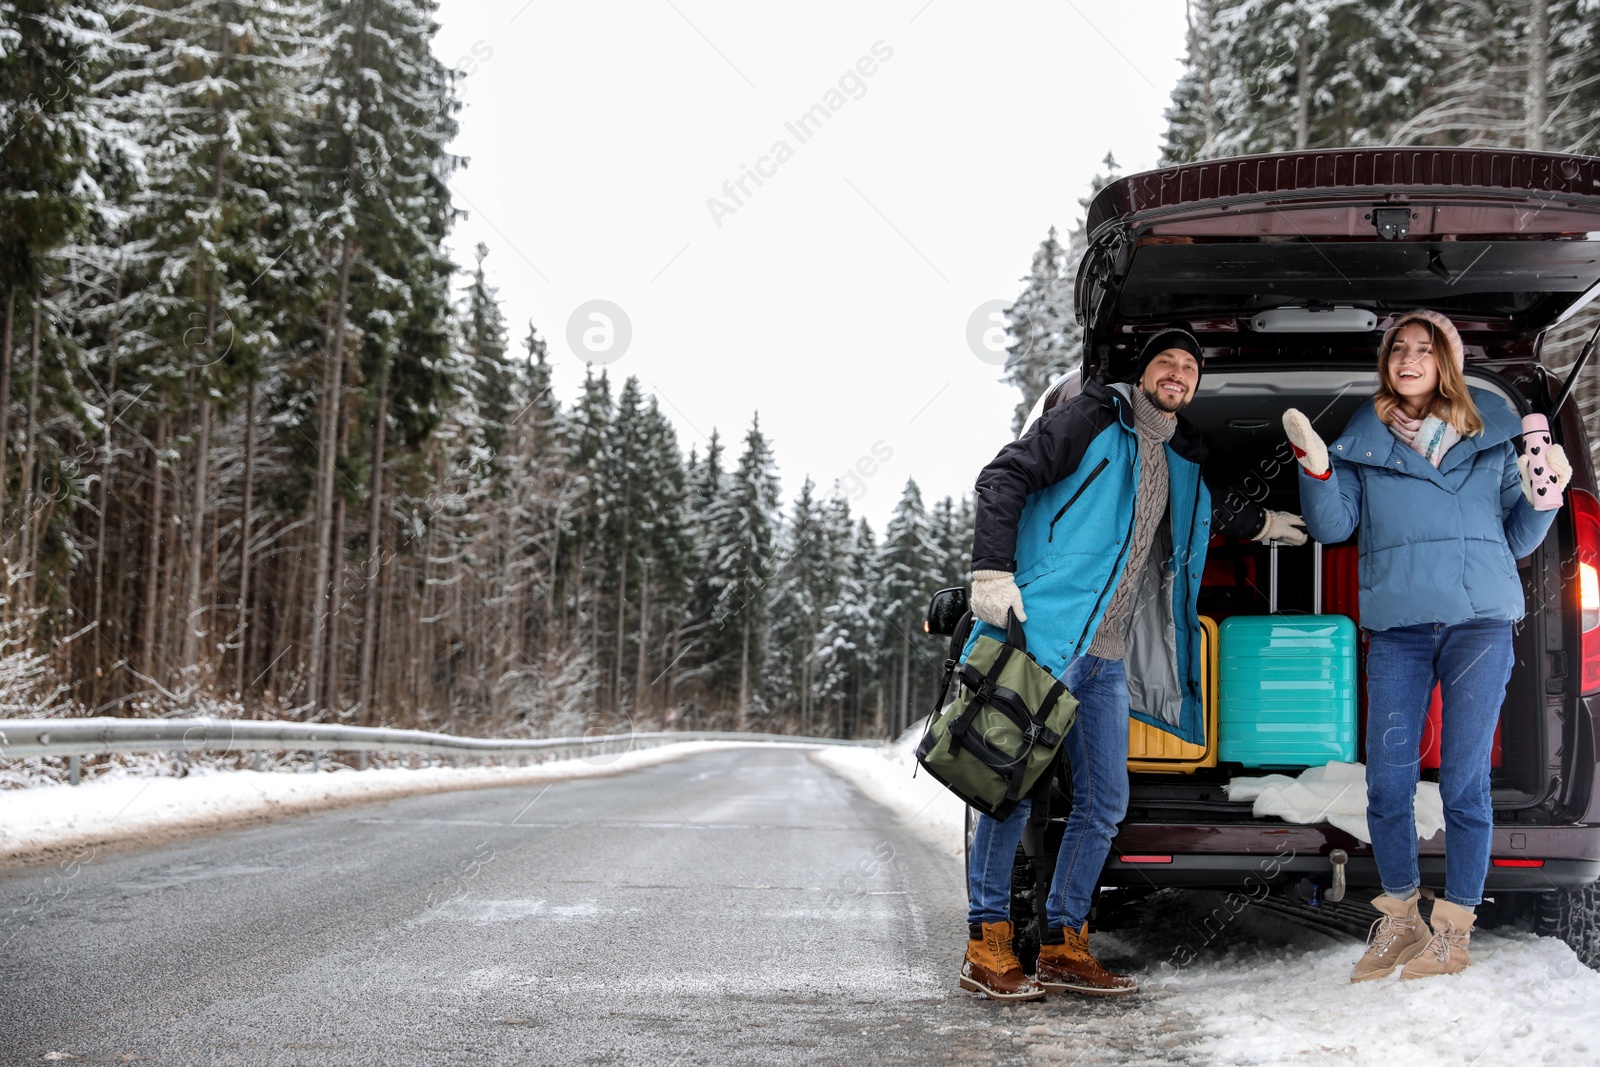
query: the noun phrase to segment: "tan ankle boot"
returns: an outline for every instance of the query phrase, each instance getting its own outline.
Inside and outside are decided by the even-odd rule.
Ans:
[[[1051,943],[1048,931],[1040,950],[1036,976],[1040,985],[1050,992],[1069,992],[1099,996],[1124,995],[1139,992],[1136,979],[1107,971],[1090,952],[1086,924],[1079,930],[1061,930],[1061,942]]]
[[[1476,918],[1475,913],[1441,898],[1435,902],[1431,918],[1433,932],[1424,949],[1406,964],[1401,974],[1402,979],[1412,979],[1459,972],[1470,964],[1469,945],[1471,930]]]
[[[1418,911],[1419,892],[1413,891],[1410,897],[1403,900],[1384,894],[1373,899],[1373,906],[1383,913],[1370,932],[1367,951],[1352,969],[1351,983],[1383,978],[1410,961],[1428,945],[1429,936]]]
[[[1026,974],[1012,949],[1013,924],[1009,922],[998,923],[970,924],[968,945],[961,972],[960,987],[965,990],[981,992],[992,999],[1011,1000],[1035,1000],[1046,996],[1045,988]]]

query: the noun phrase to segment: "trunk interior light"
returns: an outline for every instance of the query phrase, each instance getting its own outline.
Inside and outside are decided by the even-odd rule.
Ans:
[[[1368,333],[1376,331],[1378,318],[1372,311],[1349,306],[1319,307],[1282,307],[1257,313],[1251,319],[1252,330],[1262,333]]]
[[[1586,696],[1600,692],[1600,503],[1593,494],[1585,490],[1577,489],[1568,491],[1575,535],[1581,644],[1581,692]]]

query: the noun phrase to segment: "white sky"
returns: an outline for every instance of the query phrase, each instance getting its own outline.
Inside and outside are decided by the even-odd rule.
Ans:
[[[458,151],[471,162],[452,182],[457,206],[468,213],[450,243],[461,265],[481,239],[518,351],[530,318],[550,343],[559,400],[574,399],[586,368],[567,341],[567,322],[584,302],[601,298],[623,309],[633,328],[630,346],[608,366],[615,385],[636,374],[675,421],[685,453],[719,428],[733,462],[755,411],[776,452],[787,507],[808,473],[823,491],[858,468],[844,488],[879,535],[909,476],[928,502],[969,491],[978,471],[1007,439],[1017,392],[968,346],[967,322],[982,303],[1012,300],[1049,225],[1066,233],[1108,148],[1128,174],[1155,165],[1170,91],[1181,72],[1185,24],[1182,0],[1076,0],[986,5],[967,0],[754,3],[729,0],[442,0],[436,54],[464,72]],[[832,101],[838,109],[803,141],[789,128],[878,45],[878,57]],[[769,175],[736,205],[722,187],[758,166]],[[715,221],[707,202],[714,196],[734,210]],[[763,161],[781,139],[793,155]]]

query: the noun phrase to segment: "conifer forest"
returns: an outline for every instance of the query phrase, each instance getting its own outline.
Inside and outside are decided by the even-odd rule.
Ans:
[[[921,630],[929,594],[966,580],[973,522],[972,499],[925,501],[912,480],[883,530],[874,531],[837,487],[807,483],[794,499],[780,499],[782,448],[754,420],[687,450],[642,383],[593,368],[577,396],[555,395],[545,337],[561,324],[506,322],[480,246],[469,263],[449,257],[458,76],[430,52],[436,10],[429,0],[0,0],[0,715],[223,714],[430,728],[477,735],[569,735],[616,728],[744,729],[852,737],[893,735],[928,711],[945,649]],[[1493,145],[1600,155],[1600,0],[1191,0],[1186,72],[1172,91],[1162,162],[1346,144]],[[1045,385],[1078,360],[1071,285],[1085,237],[1080,219],[1061,219],[1035,251],[1010,314],[1018,355],[1003,372],[1019,388],[1017,425]],[[1090,195],[1119,173],[1109,154],[1101,174],[1061,177]],[[1546,341],[1575,348],[1596,320],[1589,313]],[[1600,407],[1592,372],[1578,395],[1592,418]]]

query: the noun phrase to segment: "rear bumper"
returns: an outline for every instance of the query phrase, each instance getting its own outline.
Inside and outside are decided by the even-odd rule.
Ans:
[[[1199,888],[1222,889],[1250,893],[1305,879],[1324,887],[1331,885],[1333,866],[1325,856],[1297,856],[1272,864],[1261,862],[1268,857],[1211,855],[1203,856],[1174,856],[1164,863],[1125,863],[1113,855],[1101,876],[1101,885],[1134,888]],[[1484,890],[1491,892],[1547,892],[1580,888],[1600,880],[1600,861],[1547,860],[1540,868],[1489,868]],[[1347,885],[1356,889],[1370,889],[1374,894],[1381,889],[1376,864],[1370,856],[1349,858],[1345,868]],[[1418,864],[1423,885],[1442,891],[1445,887],[1445,865],[1443,857],[1421,857]]]
[[[1377,891],[1381,885],[1370,847],[1331,825],[1306,826],[1253,822],[1216,825],[1124,824],[1114,842],[1100,883],[1107,886],[1212,888],[1248,892],[1306,879],[1324,886],[1331,883],[1334,869],[1328,855],[1337,848],[1346,851],[1345,877],[1348,887]],[[1490,891],[1543,892],[1580,888],[1600,880],[1600,826],[1496,828],[1485,888]],[[1424,886],[1444,890],[1445,860],[1442,835],[1419,845],[1419,870]]]

